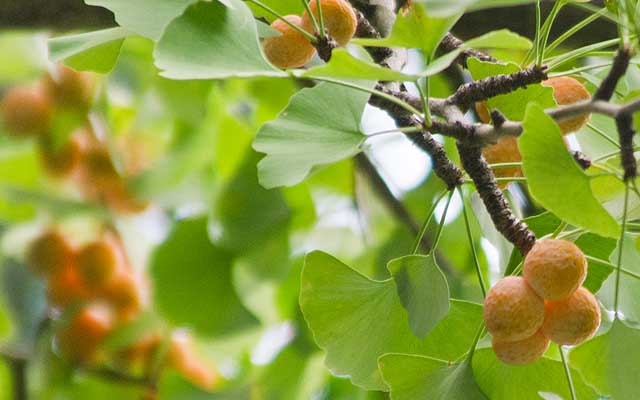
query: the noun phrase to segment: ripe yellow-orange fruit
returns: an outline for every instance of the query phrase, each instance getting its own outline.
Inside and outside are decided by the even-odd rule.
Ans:
[[[79,311],[67,325],[61,329],[56,336],[56,341],[58,348],[62,355],[75,362],[90,362],[95,358],[96,354],[104,340],[114,327],[113,319],[109,309],[99,305],[90,305]]]
[[[91,298],[89,290],[80,278],[74,264],[65,268],[57,273],[50,276],[47,282],[47,297],[50,304],[54,306],[63,307],[86,301]]]
[[[505,136],[496,143],[488,146],[483,149],[483,155],[486,161],[490,164],[521,162],[522,158],[518,146],[517,138],[512,136]],[[517,166],[512,167],[498,168],[493,169],[494,174],[497,178],[508,177],[519,177],[523,175],[521,167]],[[499,182],[499,186],[504,189],[508,184],[510,182]]]
[[[120,182],[120,177],[117,171],[110,154],[107,148],[103,146],[92,146],[86,150],[83,156],[82,161],[86,176],[85,178],[88,184],[94,185],[102,189],[116,185]]]
[[[353,37],[356,31],[358,22],[356,14],[349,2],[345,0],[321,0],[321,4],[324,24],[331,37],[335,39],[339,46],[345,46]],[[314,29],[312,19],[305,10],[302,17],[302,25],[306,31],[313,33]],[[319,20],[318,9],[318,0],[312,0],[309,4],[312,13],[318,21]]]
[[[562,76],[564,77],[554,77],[542,82],[542,86],[553,87],[553,95],[556,101],[560,105],[569,105],[581,101],[587,100],[591,98],[590,94],[582,83],[575,79],[570,77]],[[558,124],[563,134],[579,131],[590,119],[590,114],[586,115],[580,116],[561,121]]]
[[[475,104],[475,108],[477,115],[481,122],[487,124],[491,122],[491,117],[490,112],[486,103],[487,102],[481,101],[483,102],[476,102]]]
[[[128,273],[123,272],[116,276],[113,280],[109,282],[103,290],[100,297],[104,300],[111,304],[116,311],[119,318],[126,320],[138,313],[142,305],[141,290],[135,279]]]
[[[51,126],[52,112],[52,106],[49,99],[40,86],[25,86],[23,87],[14,87],[7,92],[0,103],[3,124],[8,134],[16,138],[22,138],[47,134]]]
[[[128,214],[132,214],[141,212],[147,209],[149,202],[147,201],[137,199],[127,188],[124,179],[121,179],[119,184],[114,184],[110,189],[103,193],[103,198],[108,206],[119,213]]]
[[[201,360],[196,355],[189,337],[185,335],[178,335],[174,334],[172,338],[169,353],[169,364],[184,376],[188,380],[195,385],[207,390],[213,389],[216,384],[220,379],[215,369],[207,365]]]
[[[549,346],[550,340],[539,330],[533,335],[520,341],[510,342],[500,341],[493,338],[492,343],[493,350],[498,358],[503,362],[510,365],[527,365],[537,360],[545,353]]]
[[[80,72],[63,65],[58,65],[51,74],[47,74],[43,80],[44,88],[57,107],[68,109],[72,109],[84,113],[90,109],[92,103],[95,86],[95,78],[93,74],[85,72]]]
[[[54,177],[64,177],[69,175],[76,170],[80,163],[82,151],[81,143],[77,137],[73,136],[59,149],[55,149],[51,141],[51,137],[42,137],[39,143],[39,153],[42,164],[47,172]]]
[[[566,345],[576,345],[588,339],[594,335],[600,325],[601,319],[600,309],[596,299],[587,289],[581,287],[570,296],[564,299],[556,301],[545,301],[546,308],[544,324],[542,329],[545,335],[557,344]]]
[[[545,309],[544,302],[533,290],[522,277],[508,276],[497,282],[488,292],[484,302],[483,316],[487,329],[497,341],[515,341],[522,340],[531,336],[539,329],[543,322]]]
[[[540,297],[547,300],[558,300],[568,297],[580,287],[586,278],[587,270],[587,261],[585,255],[574,243],[564,240],[548,239],[537,242],[525,257],[523,272],[523,276]]]
[[[118,253],[113,244],[105,240],[100,240],[88,244],[81,249],[77,255],[77,266],[80,276],[87,285],[92,288],[100,288],[105,286],[115,275],[119,266],[119,260]]]
[[[61,234],[55,231],[48,231],[43,234],[34,240],[30,245],[27,252],[27,266],[35,273],[41,276],[46,277],[56,274],[73,265],[75,256],[73,247],[69,241]]]
[[[278,18],[270,26],[283,34],[281,36],[265,38],[262,44],[266,57],[271,63],[279,68],[285,69],[301,67],[308,63],[315,54],[316,49],[306,37]],[[301,26],[301,18],[295,15],[288,15],[283,17],[292,24],[297,26]]]

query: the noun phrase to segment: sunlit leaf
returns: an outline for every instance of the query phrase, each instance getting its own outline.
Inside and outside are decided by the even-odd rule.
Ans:
[[[457,364],[452,364],[448,362],[428,357],[403,354],[386,354],[379,359],[380,366],[385,382],[390,386],[390,396],[392,400],[413,400],[418,399],[447,400],[454,399],[477,400],[487,400],[475,381],[471,367],[467,361]]]
[[[324,83],[312,88],[303,89],[292,98],[290,103],[277,119],[264,125],[260,130],[253,144],[255,150],[267,154],[258,165],[258,172],[261,184],[265,187],[290,186],[300,182],[307,176],[313,167],[335,162],[354,155],[360,151],[360,146],[365,139],[360,127],[361,117],[368,100],[369,94],[334,84]]]
[[[612,216],[606,211],[593,195],[590,184],[590,179],[577,164],[566,148],[559,127],[550,117],[546,115],[540,105],[533,103],[527,107],[524,123],[524,131],[519,140],[519,145],[523,159],[523,168],[531,195],[542,205],[561,219],[575,225],[602,236],[616,238],[619,234],[619,226]]]
[[[318,345],[326,352],[326,364],[334,374],[350,376],[353,383],[369,390],[385,390],[386,386],[379,374],[377,360],[384,353],[409,353],[429,356],[444,360],[455,360],[467,351],[473,339],[473,334],[481,320],[481,307],[473,303],[452,300],[449,314],[423,339],[419,339],[411,332],[406,311],[402,306],[393,280],[373,281],[325,253],[317,251],[307,255],[302,275],[300,299],[301,309]]]
[[[411,255],[392,260],[387,266],[393,277],[402,304],[408,313],[411,328],[416,336],[422,338],[443,318],[449,313],[449,290],[446,278],[438,266],[433,256]]]
[[[75,69],[79,70],[92,71],[100,73],[107,73],[112,70],[119,56],[121,48],[125,38],[128,34],[126,30],[121,28],[111,28],[103,30],[74,35],[53,38],[48,41],[49,51],[49,55],[52,61],[63,61],[68,65]]]
[[[271,76],[287,76],[284,72],[278,70],[267,62],[263,55],[259,41],[256,25],[252,14],[242,0],[228,0],[233,4],[233,8],[227,7],[217,1],[207,2],[200,2],[189,7],[184,14],[169,24],[157,45],[154,54],[156,66],[162,70],[161,75],[168,78],[181,80],[188,79],[216,79],[230,77]]]

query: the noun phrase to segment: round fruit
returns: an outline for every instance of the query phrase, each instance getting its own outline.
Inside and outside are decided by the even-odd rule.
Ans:
[[[47,296],[50,303],[55,306],[64,307],[74,304],[86,301],[90,298],[89,290],[79,276],[75,266],[70,266],[55,274],[50,276],[47,282]]]
[[[41,276],[51,276],[57,274],[73,265],[74,261],[74,249],[67,239],[61,233],[54,231],[49,231],[36,238],[31,244],[27,252],[27,265],[33,272]]]
[[[208,390],[212,389],[218,381],[218,376],[215,370],[209,367],[201,360],[195,354],[189,337],[185,335],[178,335],[174,334],[172,338],[169,353],[169,364],[178,371],[188,380],[195,385]]]
[[[36,135],[42,135],[47,134],[51,126],[52,112],[52,107],[49,100],[40,86],[30,86],[28,87],[16,87],[8,91],[5,95],[0,104],[3,122],[8,134],[16,138],[23,138]]]
[[[481,101],[483,102],[476,102],[475,105],[475,110],[477,115],[481,122],[487,124],[491,122],[491,117],[490,112],[486,103],[487,102]]]
[[[119,265],[119,260],[117,251],[112,243],[104,240],[100,240],[89,244],[84,247],[78,252],[77,259],[77,267],[80,275],[84,282],[90,287],[95,288],[102,287],[110,280],[114,277]]]
[[[487,329],[497,341],[518,341],[532,336],[542,325],[544,318],[544,302],[531,288],[522,277],[509,276],[500,280],[489,290],[484,303],[483,316]]]
[[[99,348],[106,337],[111,331],[114,325],[110,310],[104,307],[97,305],[92,305],[86,307],[78,312],[68,324],[56,335],[56,341],[58,348],[63,355],[73,361],[78,362],[88,362],[94,359]]]
[[[352,38],[356,31],[358,23],[356,14],[349,2],[345,0],[321,0],[321,4],[324,24],[330,35],[341,46],[345,46]],[[312,33],[314,30],[313,22],[306,10],[302,17],[302,25],[305,30]],[[317,21],[319,19],[318,10],[318,0],[313,0],[308,4]]]
[[[80,164],[82,147],[77,137],[72,136],[61,148],[55,149],[51,142],[51,138],[47,136],[43,138],[39,141],[39,152],[42,163],[48,173],[53,176],[58,177],[62,177],[67,176],[73,172]]]
[[[541,298],[549,300],[559,300],[567,297],[577,290],[585,280],[587,272],[587,261],[585,255],[574,243],[564,240],[548,239],[537,242],[525,257],[523,275],[527,282]]]
[[[101,298],[110,303],[121,318],[126,319],[137,313],[140,309],[142,304],[140,287],[132,276],[126,273],[122,273],[109,282],[102,292]]]
[[[548,348],[550,341],[539,329],[533,336],[518,341],[512,342],[499,341],[493,338],[492,345],[494,351],[497,357],[503,362],[510,365],[527,365],[539,359],[545,352]]]
[[[587,289],[581,287],[570,296],[564,299],[556,301],[548,301],[545,303],[546,313],[542,330],[544,334],[557,344],[566,345],[576,345],[588,339],[595,334],[600,324],[601,318],[600,309],[596,299]]]
[[[483,155],[486,161],[490,164],[504,163],[521,162],[522,158],[518,146],[517,138],[512,136],[505,136],[496,143],[488,146],[483,149]],[[508,177],[519,177],[523,175],[521,167],[517,166],[512,167],[498,168],[493,169],[494,174],[497,178]],[[499,186],[503,189],[507,186],[509,182],[499,182]]]
[[[317,51],[306,37],[278,18],[270,26],[283,34],[279,36],[266,38],[263,42],[263,47],[266,57],[271,63],[279,68],[285,69],[301,67],[308,63]],[[301,18],[295,15],[288,15],[283,18],[295,25],[301,26]]]
[[[104,146],[93,146],[86,150],[82,160],[86,176],[87,184],[95,186],[99,189],[104,189],[112,187],[120,183],[120,177],[116,169],[109,152]]]
[[[147,209],[149,205],[149,202],[137,199],[133,194],[129,192],[124,180],[120,180],[120,184],[113,185],[109,190],[104,193],[104,199],[110,208],[120,213],[129,214],[133,214],[141,212]]]
[[[564,76],[552,78],[542,82],[542,86],[553,87],[553,95],[556,101],[560,105],[569,105],[581,101],[588,100],[592,97],[583,84],[573,78]],[[579,131],[590,119],[590,114],[580,116],[561,121],[558,124],[563,134]]]
[[[52,73],[47,75],[44,79],[44,86],[49,96],[58,107],[76,110],[84,113],[88,111],[92,103],[95,84],[94,76],[90,73],[77,71],[62,65],[58,65]]]

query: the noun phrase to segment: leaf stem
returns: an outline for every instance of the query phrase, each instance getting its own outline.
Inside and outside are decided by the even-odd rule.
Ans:
[[[368,93],[373,94],[397,105],[401,107],[407,111],[413,114],[422,120],[422,113],[411,105],[395,96],[386,93],[375,89],[371,89],[355,84],[335,79],[320,77],[315,77],[297,76],[297,78],[313,80],[331,83],[339,85]]]
[[[604,266],[608,267],[612,269],[616,269],[616,265],[613,264],[605,260],[604,260],[587,255],[586,256],[587,260],[595,264]],[[640,280],[640,274],[638,274],[623,267],[622,268],[621,266],[620,271],[626,275],[634,278]]]
[[[471,230],[468,214],[467,205],[462,192],[462,188],[458,187],[458,191],[463,203],[463,213],[467,235],[472,252],[473,257],[477,276],[480,287],[483,297],[486,297],[486,288],[481,269]]]
[[[485,326],[484,322],[482,322],[479,327],[475,335],[471,346],[469,350],[466,359],[467,363],[471,363],[478,343],[483,334],[485,330]]]
[[[318,18],[319,26],[321,31],[320,35],[324,38],[326,34],[324,20],[322,5],[321,0],[317,0],[318,7]]]
[[[273,15],[304,36],[312,43],[316,43],[317,41],[316,37],[311,34],[300,27],[290,22],[285,18],[277,12],[268,6],[264,4],[258,0],[244,0],[251,3],[252,3],[268,12]]]
[[[449,207],[455,191],[451,190],[448,197],[444,210],[439,223],[438,229],[434,238],[432,250],[431,252],[435,251],[438,245],[444,226]]]
[[[311,20],[315,31],[319,33],[320,35],[324,35],[324,30],[321,30],[317,20],[316,20],[315,16],[311,11],[308,0],[301,0],[305,8],[305,9]]]
[[[560,345],[558,345],[559,350],[561,358],[564,368],[564,370],[569,388],[571,397],[572,400],[577,400],[577,398],[570,370],[563,347]]]
[[[429,77],[425,77],[424,88],[420,85],[419,81],[415,82],[415,86],[416,86],[419,92],[424,112],[424,122],[428,128],[432,125],[431,121],[431,117],[429,105],[430,89],[429,81]]]
[[[412,254],[417,254],[419,248],[423,238],[425,234],[429,224],[435,212],[436,207],[442,199],[447,193],[447,189],[439,195],[429,211],[429,212],[421,227],[419,232],[414,241],[412,248]],[[435,241],[433,247],[435,250]]]
[[[622,225],[618,253],[616,269],[615,287],[614,296],[614,306],[615,318],[618,319],[619,290],[621,269],[622,269],[622,263],[623,247],[625,235],[628,207],[629,187],[629,183],[626,183],[625,186],[624,207],[623,208]]]

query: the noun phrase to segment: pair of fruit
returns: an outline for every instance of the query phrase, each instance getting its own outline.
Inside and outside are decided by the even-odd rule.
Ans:
[[[280,32],[280,36],[267,38],[263,42],[263,49],[268,60],[277,67],[284,69],[301,67],[308,63],[315,54],[316,50],[312,43],[302,34],[281,19],[277,19],[270,26]],[[308,5],[314,17],[318,21],[318,3],[320,1],[324,24],[330,36],[334,38],[339,46],[345,46],[354,35],[357,27],[357,17],[352,7],[347,0],[312,0]],[[294,15],[288,15],[283,17],[287,22],[313,34],[314,30],[313,20],[306,10],[301,17]]]
[[[584,85],[575,79],[570,77],[555,77],[542,82],[543,86],[551,87],[553,90],[553,95],[556,101],[560,105],[569,105],[581,101],[590,99],[590,95]],[[507,136],[502,138],[495,144],[485,147],[483,154],[487,162],[491,164],[500,163],[522,162],[522,158],[518,146],[517,139],[512,136]],[[584,115],[561,121],[558,124],[563,135],[578,131],[589,121],[590,115]],[[518,166],[494,169],[495,177],[517,177],[522,176],[522,170]],[[482,122],[489,123],[491,119],[489,113],[486,103],[476,103],[476,111]],[[507,183],[500,183],[501,188],[507,187]]]
[[[503,278],[492,287],[485,300],[483,314],[487,329],[492,335],[492,346],[497,357],[507,364],[524,365],[533,362],[543,355],[549,345],[550,340],[561,345],[577,345],[594,335],[600,324],[600,309],[596,299],[589,291],[581,286],[587,275],[587,261],[581,250],[570,241],[551,239],[537,242],[524,259],[523,277],[511,276]]]
[[[51,73],[46,75],[40,82],[27,86],[18,86],[11,89],[6,93],[0,103],[3,125],[8,135],[18,139],[30,137],[42,137],[48,135],[52,127],[52,120],[55,110],[70,111],[86,114],[91,106],[95,84],[94,77],[90,74],[81,72],[62,66],[56,66]]]
[[[115,238],[108,236],[88,244],[77,250],[61,233],[53,230],[46,232],[34,240],[29,247],[27,254],[27,266],[36,274],[46,279],[49,299],[53,305],[63,307],[95,300],[104,301],[114,308],[119,316],[125,317],[136,313],[140,309],[141,303],[138,285],[125,261],[123,251]]]

